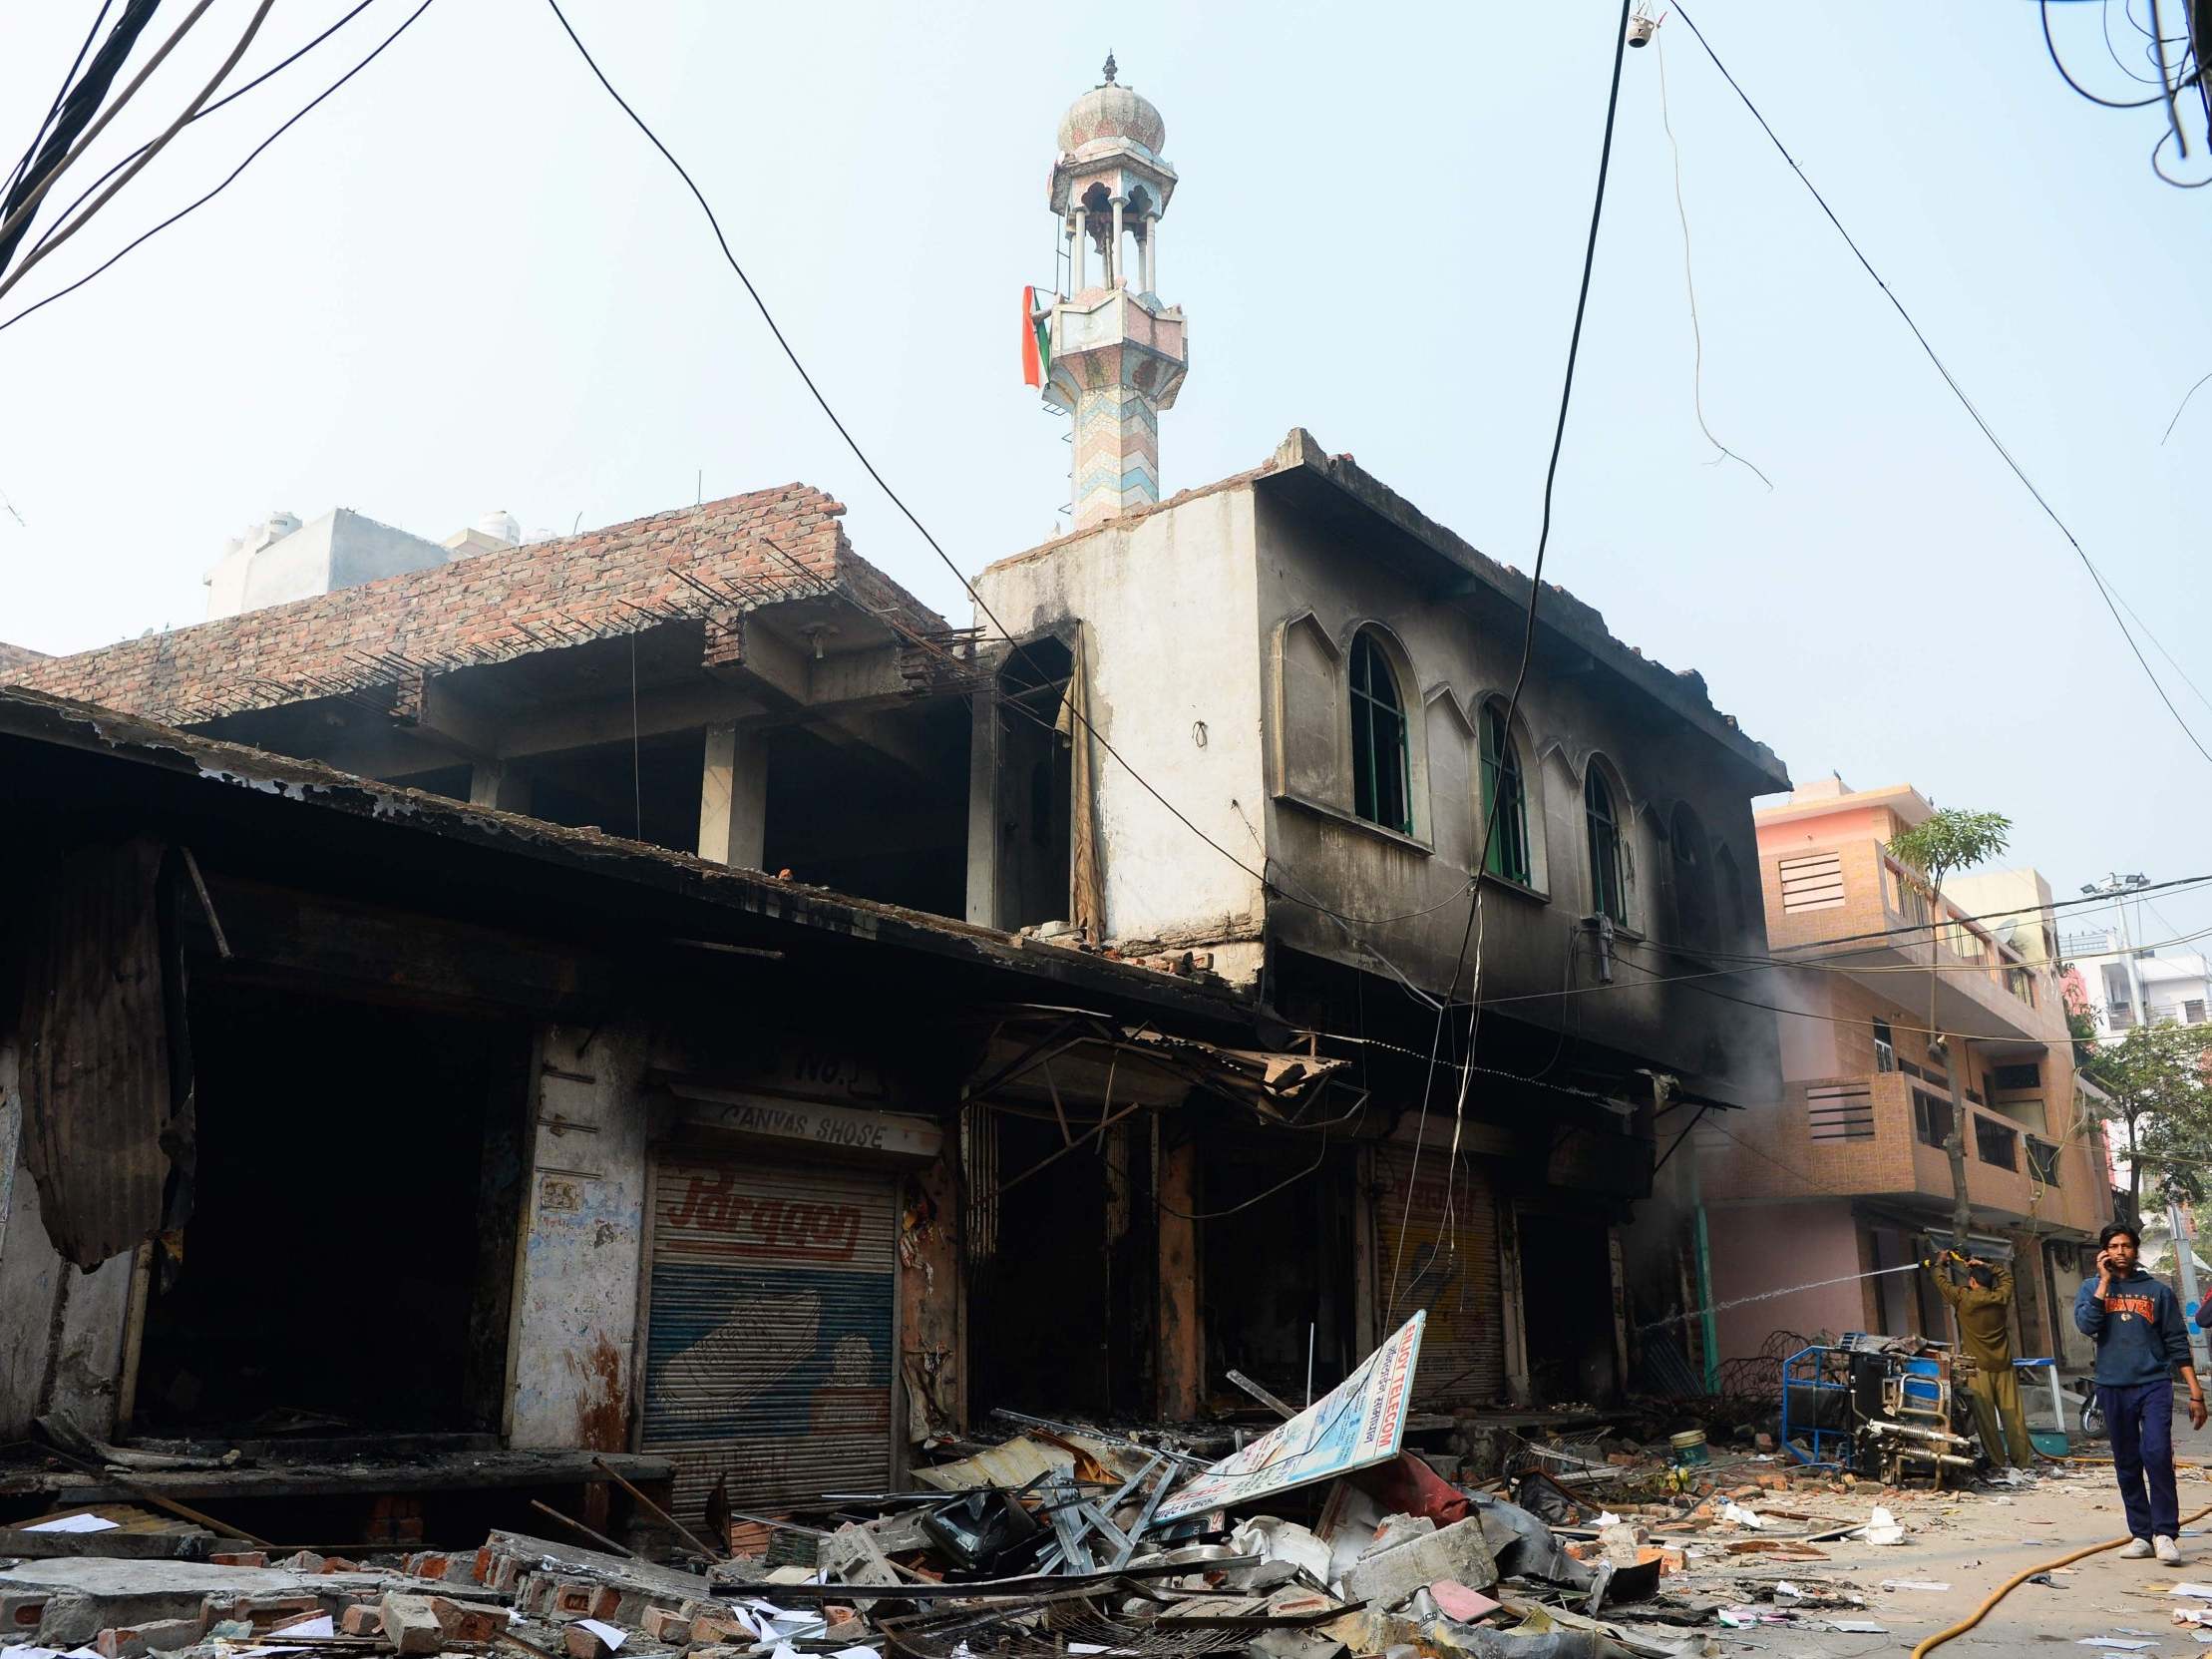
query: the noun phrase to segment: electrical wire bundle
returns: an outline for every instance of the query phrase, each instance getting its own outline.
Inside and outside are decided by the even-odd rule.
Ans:
[[[50,211],[62,182],[208,9],[213,0],[198,0],[130,80],[111,97],[110,92],[154,16],[161,0],[128,0],[104,39],[101,35],[114,1],[103,3],[29,146],[9,174],[0,199],[0,296],[9,293],[32,270],[91,221],[185,129],[257,88],[314,50],[375,2],[360,0],[322,31],[266,70],[217,99],[213,95],[247,53],[275,2],[261,0],[211,78],[164,129],[103,172],[58,211]],[[376,59],[429,8],[430,0],[423,0],[365,56],[268,134],[211,189],[140,233],[84,275],[0,320],[1,331],[96,278],[139,246],[220,195],[275,141]]]
[[[2183,160],[2192,155],[2183,117],[2184,100],[2194,103],[2201,115],[2202,150],[2212,156],[2212,87],[2204,73],[2203,48],[2212,31],[2212,0],[2177,0],[2182,13],[2180,33],[2168,35],[2161,0],[2147,0],[2148,22],[2136,19],[2132,0],[2122,0],[2126,25],[2142,38],[2141,55],[2148,75],[2131,66],[2113,38],[2110,0],[2096,0],[2103,43],[2114,65],[2132,81],[2158,89],[2146,96],[2111,99],[2088,89],[2066,66],[2053,36],[2050,19],[2051,0],[2037,0],[2043,40],[2052,65],[2068,87],[2084,100],[2103,108],[2124,111],[2162,105],[2168,122],[2149,155],[2152,171],[2166,184],[2183,189],[2198,189],[2212,184],[2212,171],[2199,180],[2181,179],[2166,171],[2160,156],[2170,140]],[[2173,47],[2181,48],[2177,60],[2169,55]]]

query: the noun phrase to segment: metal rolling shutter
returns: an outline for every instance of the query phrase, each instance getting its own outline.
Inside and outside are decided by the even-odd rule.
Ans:
[[[1503,1313],[1495,1195],[1483,1160],[1463,1157],[1453,1174],[1445,1149],[1421,1148],[1416,1169],[1413,1147],[1385,1144],[1374,1147],[1377,1200],[1373,1206],[1380,1305],[1394,1308],[1385,1321],[1393,1328],[1421,1307],[1428,1311],[1413,1391],[1414,1406],[1424,1410],[1491,1403],[1503,1396],[1505,1383]],[[1403,1221],[1403,1257],[1398,1246]]]
[[[889,1174],[662,1152],[655,1156],[643,1447],[673,1458],[676,1513],[695,1521],[718,1477],[726,1473],[732,1506],[759,1509],[811,1498],[826,1489],[889,1489],[897,1225],[895,1185]]]

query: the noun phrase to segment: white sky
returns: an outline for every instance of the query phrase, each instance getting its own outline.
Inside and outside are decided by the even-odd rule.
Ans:
[[[1168,490],[1253,466],[1300,423],[1495,556],[1527,569],[1594,174],[1616,7],[1601,0],[1525,5],[1119,4],[1097,15],[1001,4],[756,6],[575,0],[569,14],[610,75],[695,174],[779,318],[864,444],[968,572],[1053,532],[1066,478],[1060,432],[1018,380],[1017,290],[1051,280],[1054,224],[1043,200],[1057,117],[1114,49],[1125,81],[1160,104],[1182,181],[1163,232],[1159,288],[1190,315],[1194,367],[1162,434]],[[219,544],[270,509],[350,508],[435,538],[496,507],[561,532],[752,488],[803,478],[841,496],[859,552],[959,620],[965,597],[866,479],[782,361],[676,179],[591,82],[543,0],[436,0],[420,23],[202,211],[0,339],[0,486],[27,523],[0,516],[0,638],[60,652],[198,618]],[[2115,866],[2164,878],[2212,871],[2212,772],[2159,707],[2073,555],[1994,456],[1677,19],[1660,33],[1696,264],[1707,420],[1775,481],[1710,461],[1691,412],[1691,341],[1656,51],[1632,54],[1548,572],[1660,661],[1704,670],[1717,701],[1807,778],[1915,782],[1942,804],[2003,809],[2061,893]],[[1790,6],[1698,0],[1696,18],[2056,508],[2198,685],[2212,689],[2202,478],[2212,445],[2212,387],[2159,446],[2181,393],[2212,366],[2211,199],[2156,185],[2145,162],[2159,116],[2092,109],[2055,79],[2030,4]],[[91,227],[0,303],[0,318],[83,271],[207,185],[405,16],[413,0],[379,0],[317,53],[184,136]],[[90,0],[8,0],[0,111],[23,143],[96,9]],[[218,0],[106,158],[146,138],[208,72],[251,5]],[[2132,90],[2096,43],[2095,5],[2054,7],[2072,63],[2108,92]],[[284,0],[247,67],[266,66],[344,10],[328,0]],[[2212,710],[2152,651],[2181,708],[2212,747]],[[2212,897],[2164,902],[2176,930],[2212,924]]]

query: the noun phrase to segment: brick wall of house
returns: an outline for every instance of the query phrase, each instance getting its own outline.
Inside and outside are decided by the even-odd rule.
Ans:
[[[431,569],[93,650],[31,663],[15,676],[32,689],[181,724],[332,694],[332,687],[403,684],[416,672],[508,659],[596,637],[634,632],[653,621],[632,607],[671,607],[703,617],[716,607],[684,577],[722,593],[731,584],[754,595],[795,596],[824,581],[915,627],[939,630],[944,621],[854,554],[839,522],[844,506],[813,487],[794,484],[656,515],[579,535],[471,557]]]
[[[1700,1131],[1703,1191],[1714,1203],[1914,1193],[1948,1204],[1953,1189],[1945,1152],[1917,1141],[1910,1076],[1877,1071],[1875,1021],[1888,1024],[1895,1059],[1940,1074],[1947,1066],[1930,1051],[1925,975],[1910,970],[1882,975],[1893,996],[1848,975],[1810,966],[1776,972],[1772,1000],[1790,1012],[1779,1017],[1786,1088],[1782,1100],[1724,1117],[1717,1132]],[[2039,1055],[2044,1126],[2015,1125],[2060,1146],[2057,1184],[2038,1193],[2027,1170],[2025,1136],[2019,1146],[2021,1168],[2011,1172],[1980,1160],[1969,1130],[1967,1165],[1970,1198],[1975,1205],[2090,1233],[2111,1216],[2102,1142],[2096,1133],[2072,1133],[2073,1060],[2054,988],[2045,975],[2037,986],[2036,1022],[2055,1029]],[[1868,1138],[1814,1139],[1808,1093],[1829,1086],[1863,1086],[1869,1090],[1875,1133]],[[1875,906],[1810,912],[1835,937],[1898,925],[1880,909],[1879,850],[1870,843],[1844,864],[1847,898],[1864,888],[1876,894]],[[1994,1103],[1993,1060],[1976,1042],[1958,1042],[1960,1085]],[[1773,856],[1764,861],[1771,928],[1780,911]],[[1948,1087],[1931,1081],[1920,1085],[1947,1099]]]

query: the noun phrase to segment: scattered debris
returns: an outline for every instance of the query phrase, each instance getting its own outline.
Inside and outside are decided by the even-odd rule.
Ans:
[[[1869,1543],[1879,1545],[1897,1545],[1903,1542],[1905,1534],[1903,1527],[1886,1507],[1878,1505],[1873,1508],[1867,1524],[1858,1530],[1858,1535]]]
[[[476,1548],[350,1556],[264,1547],[230,1531],[129,1504],[82,1506],[0,1525],[0,1603],[18,1647],[1,1659],[1687,1659],[1717,1652],[1715,1631],[1767,1628],[1888,1634],[1867,1596],[1949,1594],[1951,1581],[1887,1576],[1863,1589],[1837,1572],[1832,1556],[1861,1543],[1895,1546],[1945,1525],[1961,1503],[2006,1501],[1934,1476],[1908,1487],[1804,1458],[1801,1438],[1710,1420],[1685,1460],[1677,1402],[1636,1426],[1632,1415],[1550,1439],[1527,1414],[1508,1432],[1410,1406],[1423,1320],[1417,1315],[1338,1387],[1301,1412],[1252,1378],[1227,1427],[1127,1430],[998,1413],[1003,1440],[940,1438],[895,1491],[828,1491],[791,1511],[741,1514],[719,1487],[700,1518],[602,1464],[630,1505],[575,1514],[530,1499],[557,1530],[491,1530]],[[2168,1610],[2191,1635],[2212,1635],[2212,1605]],[[2125,1628],[2085,1645],[2142,1652],[2154,1639]],[[2212,1583],[2180,1583],[2171,1593],[2212,1604]],[[2039,1478],[2090,1481],[2086,1468]]]

